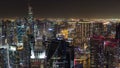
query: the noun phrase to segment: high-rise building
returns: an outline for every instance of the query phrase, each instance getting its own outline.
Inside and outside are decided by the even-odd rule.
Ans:
[[[33,17],[33,13],[32,9],[33,9],[30,3],[30,0],[29,0],[28,5],[28,22],[31,23],[33,22],[34,18]]]
[[[7,33],[7,24],[3,19],[2,22],[2,45],[5,45],[5,41]]]
[[[90,37],[91,33],[91,29],[93,29],[91,27],[92,23],[88,22],[77,22],[76,24],[74,37],[74,41],[72,42],[76,43],[73,45],[78,46],[80,46],[78,47],[84,48],[84,43],[87,43],[88,40],[86,40]]]
[[[47,54],[47,62],[48,62],[50,67],[57,67],[55,66],[62,68],[63,67],[68,68],[73,67],[74,62],[73,64],[74,56],[74,52],[73,54],[74,50],[74,47],[69,47],[69,43],[64,40],[63,40],[53,39],[55,40],[51,40],[50,44],[48,45]]]

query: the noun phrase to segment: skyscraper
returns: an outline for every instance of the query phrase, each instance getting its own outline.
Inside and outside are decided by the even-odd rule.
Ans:
[[[30,0],[28,0],[28,20],[30,24],[32,22],[34,18],[33,19],[33,14],[32,7],[30,3]]]

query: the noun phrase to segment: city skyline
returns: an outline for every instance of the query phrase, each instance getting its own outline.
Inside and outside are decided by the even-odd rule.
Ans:
[[[117,0],[113,1],[113,0],[110,1],[106,0],[107,1],[103,0],[94,0],[90,1],[84,0],[73,0],[75,1],[71,0],[31,0],[31,4],[33,8],[33,12],[35,17],[43,17],[47,18],[47,17],[51,18],[49,17],[56,18],[69,18],[73,17],[77,18],[81,17],[82,18],[120,18],[120,9],[119,5],[120,6],[118,1]],[[23,16],[27,17],[28,9],[28,1],[26,0],[18,0],[20,1],[12,0],[1,0],[0,2],[0,6],[1,12],[0,10],[0,15],[1,19],[3,17],[25,17]]]

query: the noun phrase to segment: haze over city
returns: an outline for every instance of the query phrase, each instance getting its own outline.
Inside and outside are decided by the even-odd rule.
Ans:
[[[120,5],[118,0],[89,0],[91,1],[85,0],[31,0],[30,2],[33,8],[34,16],[37,17],[46,17],[44,18],[50,17],[55,18],[53,17],[58,18],[69,18],[73,17],[82,18],[119,18],[120,16],[120,7],[119,7]],[[1,0],[0,3],[0,9],[1,9],[0,13],[0,17],[23,17],[27,15],[27,12],[28,8],[27,10],[28,1],[26,0]]]

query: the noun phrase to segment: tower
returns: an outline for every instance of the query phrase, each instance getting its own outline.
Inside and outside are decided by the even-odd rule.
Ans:
[[[30,34],[34,35],[34,24],[33,20],[34,20],[32,9],[32,7],[30,3],[30,0],[28,0],[28,16],[27,21],[28,19],[28,25],[26,26],[30,29],[28,29],[29,33]]]
[[[34,39],[34,27],[33,18],[32,7],[30,5],[30,1],[28,0],[28,14],[27,12],[28,15],[26,19],[25,17],[25,24],[23,21],[19,20],[21,22],[18,22],[17,27],[18,30],[17,31],[19,39],[18,39],[20,42],[20,44],[22,39],[22,46],[23,44],[22,50],[18,50],[18,53],[20,57],[19,61],[21,61],[18,63],[22,63],[20,65],[22,68],[24,66],[26,68],[31,68],[31,63],[30,59],[31,55],[31,52],[33,52],[34,41],[33,37]]]
[[[32,7],[30,3],[30,0],[28,0],[28,21],[30,24],[33,20],[33,14]]]

